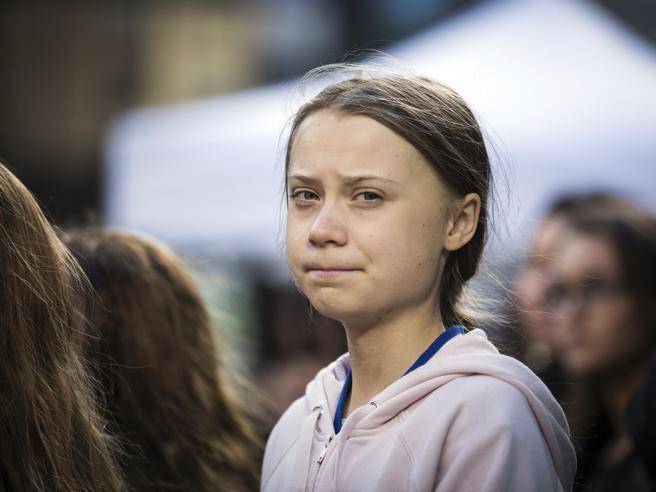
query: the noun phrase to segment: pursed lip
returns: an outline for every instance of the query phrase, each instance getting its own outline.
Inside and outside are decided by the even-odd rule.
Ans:
[[[354,272],[361,271],[361,269],[352,267],[314,264],[309,264],[304,266],[304,271],[312,277],[320,279],[335,279]]]
[[[357,271],[362,269],[350,266],[342,266],[319,264],[314,264],[313,263],[309,264],[303,265],[304,270],[307,272],[313,271],[324,272],[342,272]]]

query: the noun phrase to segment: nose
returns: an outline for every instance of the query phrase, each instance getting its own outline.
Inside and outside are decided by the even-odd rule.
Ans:
[[[570,298],[566,300],[561,308],[562,314],[567,318],[575,322],[579,322],[586,312],[585,300],[578,292],[577,295]]]
[[[336,204],[325,203],[314,219],[309,230],[308,240],[311,245],[317,247],[324,247],[329,245],[342,246],[346,244],[347,240],[346,226],[344,217]]]

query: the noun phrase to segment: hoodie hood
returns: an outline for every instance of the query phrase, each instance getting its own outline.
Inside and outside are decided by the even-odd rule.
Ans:
[[[465,334],[457,336],[450,340],[427,363],[399,379],[373,398],[364,411],[362,407],[348,417],[355,420],[350,427],[355,430],[373,430],[383,425],[412,405],[447,383],[457,378],[475,375],[484,375],[506,382],[520,391],[528,403],[543,436],[562,484],[570,483],[575,472],[574,452],[570,440],[570,432],[564,412],[542,381],[529,369],[516,359],[500,354],[481,329],[475,329]],[[306,387],[305,402],[306,409],[321,412],[316,421],[316,431],[322,434],[334,434],[332,420],[340,393],[350,366],[349,354],[345,354],[321,371]]]

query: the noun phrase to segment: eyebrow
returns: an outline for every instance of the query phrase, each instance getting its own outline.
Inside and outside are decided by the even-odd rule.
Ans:
[[[355,175],[351,176],[346,176],[341,179],[346,185],[353,186],[366,181],[380,181],[391,184],[400,185],[398,181],[380,176],[374,175]],[[293,174],[288,176],[288,181],[294,179],[305,183],[312,184],[318,183],[320,181],[312,177],[300,174]]]

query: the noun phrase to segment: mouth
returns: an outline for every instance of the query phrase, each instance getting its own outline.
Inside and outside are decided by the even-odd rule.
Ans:
[[[361,269],[353,268],[339,267],[329,266],[309,265],[305,267],[306,273],[312,278],[324,280],[336,279],[347,276],[356,272],[361,271]]]
[[[577,337],[572,337],[563,341],[562,346],[563,349],[569,351],[577,351],[585,348],[587,344],[585,338],[579,336],[575,336]]]

